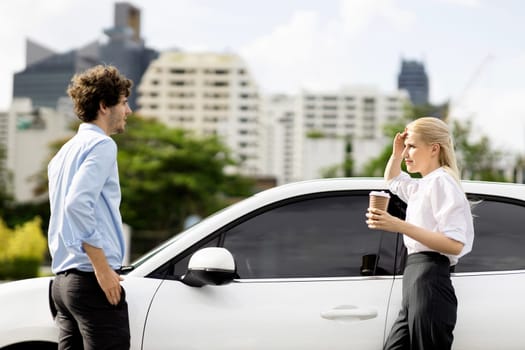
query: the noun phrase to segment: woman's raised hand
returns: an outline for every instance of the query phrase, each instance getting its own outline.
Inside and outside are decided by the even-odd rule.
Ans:
[[[393,151],[392,153],[395,158],[401,158],[405,147],[404,142],[404,141],[407,136],[407,130],[406,128],[403,132],[399,132],[395,134],[393,145]]]

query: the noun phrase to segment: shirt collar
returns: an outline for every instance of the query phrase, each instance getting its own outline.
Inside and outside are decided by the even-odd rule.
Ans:
[[[96,124],[90,123],[81,123],[78,130],[81,131],[87,131],[89,130],[97,132],[101,134],[106,135],[104,131],[98,126]]]
[[[428,180],[438,176],[444,172],[445,170],[444,171],[443,167],[439,167],[431,172],[425,176],[424,175],[423,179]]]

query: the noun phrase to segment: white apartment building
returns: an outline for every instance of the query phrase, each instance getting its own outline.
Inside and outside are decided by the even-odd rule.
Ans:
[[[373,87],[361,86],[351,86],[332,92],[323,92],[303,91],[301,95],[305,129],[308,132],[316,131],[329,136],[336,136],[351,137],[355,139],[375,139],[383,137],[383,127],[385,123],[396,121],[402,116],[404,104],[408,101],[408,97],[404,91],[397,91],[390,93],[384,93]]]
[[[33,193],[36,184],[32,178],[40,171],[46,167],[51,155],[50,144],[55,141],[72,137],[76,133],[68,127],[72,121],[71,117],[50,108],[42,108],[34,109],[30,99],[24,98],[15,98],[7,114],[7,122],[1,122],[1,128],[2,142],[7,146],[6,167],[13,176],[12,181],[12,191],[14,198],[17,202],[28,202],[37,199]]]
[[[266,152],[264,165],[266,171],[277,176],[279,183],[283,183],[319,177],[323,169],[332,165],[343,164],[347,152],[345,143],[350,142],[352,150],[351,155],[354,161],[354,172],[358,175],[367,161],[379,155],[383,148],[390,140],[384,140],[383,127],[386,123],[398,120],[403,115],[403,105],[409,100],[405,91],[399,91],[384,93],[373,87],[352,86],[333,91],[303,91],[298,96],[275,95],[265,98],[263,108],[265,127]]]
[[[384,139],[383,130],[384,125],[395,121],[402,117],[404,104],[408,102],[408,95],[403,91],[397,91],[386,93],[374,87],[366,86],[348,86],[332,92],[303,91],[301,95],[301,106],[305,133],[318,133],[330,137],[343,138],[351,142],[352,148],[351,156],[354,162],[354,173],[359,174],[363,167],[371,158],[376,157],[388,141]]]
[[[240,171],[245,174],[252,175],[261,174],[261,160],[259,124],[260,106],[259,91],[244,62],[239,56],[231,53],[204,53],[171,51],[162,53],[159,58],[152,62],[143,76],[138,88],[137,113],[145,117],[155,118],[168,126],[192,130],[201,135],[218,135],[228,146],[236,158],[241,162]]]
[[[278,184],[293,182],[298,172],[296,168],[296,155],[300,150],[294,148],[299,145],[293,141],[298,137],[295,135],[296,130],[299,125],[298,121],[300,108],[298,103],[299,99],[293,96],[282,94],[274,94],[276,95],[264,96],[261,110],[263,115],[260,132],[262,137],[261,142],[261,148],[263,151],[261,155],[263,172],[275,176]]]

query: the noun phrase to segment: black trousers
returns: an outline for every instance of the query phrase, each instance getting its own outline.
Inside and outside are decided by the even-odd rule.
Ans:
[[[451,350],[453,339],[453,331],[456,323],[457,313],[457,299],[450,278],[450,272],[449,259],[445,256],[435,252],[424,252],[408,255],[403,278],[402,307],[384,346],[384,350]]]
[[[62,274],[57,275],[53,283],[51,294],[57,310],[56,322],[59,328],[59,350],[79,350],[130,349],[130,338],[128,308],[125,298],[125,292],[123,288],[119,305],[111,305],[99,285],[94,273],[74,271],[69,271]]]

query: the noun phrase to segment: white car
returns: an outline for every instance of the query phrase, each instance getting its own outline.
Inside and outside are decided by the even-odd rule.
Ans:
[[[350,179],[315,180],[285,185],[259,193],[211,216],[175,237],[134,263],[123,281],[129,306],[133,349],[302,349],[380,349],[400,307],[403,264],[406,256],[400,234],[369,230],[364,222],[369,192],[386,188],[383,179]],[[458,319],[455,331],[454,350],[521,349],[525,348],[525,185],[476,182],[464,182],[463,186],[472,202],[476,234],[473,251],[461,260],[451,278],[459,300]],[[52,278],[40,278],[0,284],[0,349],[56,349],[57,333],[49,301],[49,285]],[[405,205],[393,195],[389,207],[390,213],[403,217]]]

